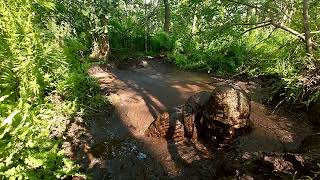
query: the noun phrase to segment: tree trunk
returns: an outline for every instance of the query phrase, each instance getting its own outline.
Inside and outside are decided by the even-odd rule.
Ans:
[[[110,52],[109,39],[108,34],[104,34],[102,38],[101,37],[100,48],[100,58],[108,58],[110,54]]]
[[[246,16],[247,14],[246,20],[247,18],[246,22],[250,22],[250,23],[254,21],[254,19],[252,19],[252,14],[253,16],[254,12],[255,14],[257,9],[254,9],[250,7],[247,7],[247,11],[246,14],[247,12]],[[249,35],[251,35],[251,31],[250,30]],[[248,26],[251,28],[252,28],[252,26]],[[260,21],[259,19],[258,21]]]
[[[197,20],[197,7],[196,5],[194,12],[193,22],[192,29],[192,34],[195,34],[196,33],[196,29],[197,25],[196,26]]]
[[[310,55],[313,55],[313,44],[312,42],[310,26],[309,21],[309,0],[304,0],[303,3],[303,22],[305,34],[305,40],[307,53]]]
[[[148,41],[149,27],[149,23],[148,10],[148,6],[146,0],[145,2],[145,38],[144,36],[145,42],[144,44],[145,48],[145,52],[148,52]]]
[[[316,22],[317,31],[320,31],[320,21],[319,16],[316,12],[315,18]]]
[[[170,27],[170,9],[169,0],[163,0],[165,9],[164,25],[163,29],[164,29],[165,32],[169,33]]]

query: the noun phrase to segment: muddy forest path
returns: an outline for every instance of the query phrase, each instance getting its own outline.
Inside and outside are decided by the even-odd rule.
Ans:
[[[226,163],[219,161],[222,153],[212,149],[209,144],[194,142],[184,139],[179,142],[158,138],[144,137],[144,132],[157,115],[164,111],[171,111],[179,105],[183,104],[188,97],[199,91],[210,91],[219,83],[228,80],[211,77],[207,74],[203,73],[188,72],[180,70],[172,65],[163,63],[162,59],[149,59],[145,58],[126,65],[117,67],[110,65],[94,65],[89,71],[90,75],[98,79],[101,87],[101,92],[111,103],[114,108],[103,111],[98,111],[90,116],[88,121],[79,119],[70,125],[67,135],[69,142],[64,145],[71,157],[80,161],[83,169],[93,174],[93,179],[157,179],[195,177],[211,178],[234,170],[220,170],[216,168],[218,163]],[[253,127],[250,133],[238,137],[233,144],[233,151],[239,153],[264,151],[273,152],[291,151],[297,149],[304,137],[311,133],[311,126],[305,121],[303,116],[292,114],[279,110],[273,113],[272,109],[262,104],[267,94],[258,82],[251,82],[233,81],[250,95],[252,108],[250,118]]]

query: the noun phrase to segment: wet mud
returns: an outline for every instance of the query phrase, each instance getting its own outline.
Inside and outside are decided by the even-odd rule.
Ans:
[[[275,111],[270,107],[264,104],[268,92],[257,81],[241,81],[212,77],[204,73],[189,72],[180,70],[172,65],[164,63],[162,59],[146,59],[142,66],[134,63],[120,68],[112,64],[104,65],[97,65],[90,68],[89,73],[99,81],[102,95],[112,103],[112,108],[96,112],[89,116],[89,120],[79,119],[72,123],[68,129],[64,146],[70,156],[82,164],[82,170],[92,174],[93,179],[181,179],[186,177],[196,179],[217,178],[227,176],[240,176],[235,163],[229,160],[247,153],[264,152],[277,153],[292,152],[297,150],[306,136],[312,134],[312,128],[303,114],[293,114],[280,109]],[[173,111],[175,107],[181,105],[193,94],[204,90],[209,91],[218,86],[222,82],[232,82],[243,88],[248,94],[251,99],[251,113],[250,118],[251,130],[234,139],[228,148],[222,151],[215,148],[208,142],[190,140],[183,137],[172,140],[144,136],[144,132],[159,114],[165,111]],[[231,165],[224,169],[229,163]]]

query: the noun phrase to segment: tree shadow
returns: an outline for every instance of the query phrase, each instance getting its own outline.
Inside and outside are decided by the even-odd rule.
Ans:
[[[233,144],[232,148],[224,151],[219,151],[211,144],[207,142],[189,140],[184,137],[179,137],[173,140],[166,140],[154,138],[146,138],[140,133],[136,134],[136,129],[144,131],[147,126],[156,118],[161,111],[173,111],[175,107],[182,104],[191,95],[200,90],[209,90],[213,87],[208,85],[209,78],[202,81],[198,81],[187,78],[198,75],[191,73],[174,72],[177,70],[156,63],[149,63],[150,66],[144,69],[128,69],[124,70],[114,69],[107,66],[103,66],[97,67],[101,74],[98,78],[103,88],[112,90],[108,94],[117,94],[121,97],[122,93],[127,92],[132,92],[129,96],[129,101],[125,101],[110,109],[106,108],[96,111],[91,111],[86,114],[86,120],[79,122],[75,121],[76,127],[71,124],[69,130],[78,128],[81,133],[69,132],[69,140],[72,145],[71,152],[74,152],[74,159],[77,159],[82,165],[83,170],[93,173],[94,179],[126,178],[141,179],[152,179],[169,177],[184,178],[216,178],[222,176],[227,176],[236,175],[237,163],[233,164],[234,160],[228,156],[232,157],[241,150],[237,145],[237,143],[243,144],[243,139],[236,139]],[[136,121],[128,122],[131,118],[123,114],[123,104],[132,102],[133,106],[139,101],[143,101],[150,116],[144,116]],[[267,130],[265,133],[252,134],[244,141],[249,142],[255,139],[247,148],[242,150],[246,151],[252,147],[252,152],[265,150],[266,146],[258,146],[255,150],[252,145],[255,142],[263,142],[278,141],[277,137],[269,135]],[[291,141],[284,142],[286,146],[292,144],[296,138],[294,133]],[[105,76],[113,76],[112,80],[106,80]],[[250,87],[249,93],[256,91],[254,87]],[[282,153],[282,148],[272,149]],[[287,124],[286,127],[290,130],[291,126]],[[252,120],[259,115],[257,113]],[[140,106],[137,103],[138,111]],[[147,156],[145,159],[143,153]],[[152,142],[156,142],[152,146]],[[158,150],[162,148],[166,150]]]

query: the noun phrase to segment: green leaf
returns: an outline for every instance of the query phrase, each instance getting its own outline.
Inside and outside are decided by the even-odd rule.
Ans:
[[[43,165],[44,164],[44,160],[42,159],[37,158],[30,155],[25,159],[25,163],[32,168],[37,168]]]

